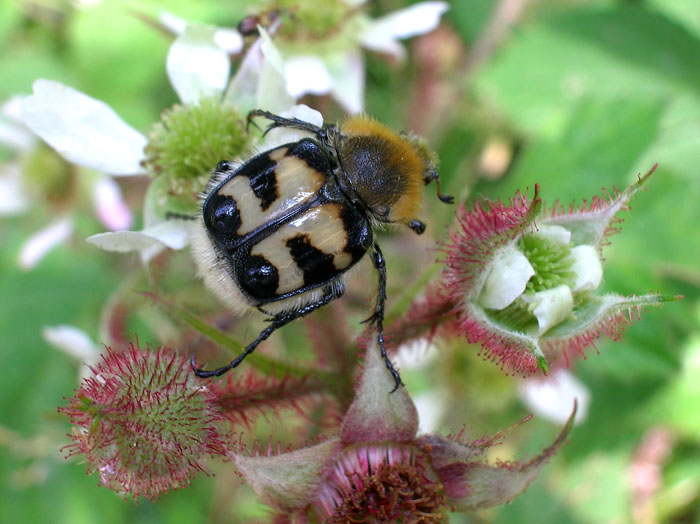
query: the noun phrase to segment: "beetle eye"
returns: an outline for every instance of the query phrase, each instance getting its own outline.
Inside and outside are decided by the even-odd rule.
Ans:
[[[208,202],[206,212],[207,222],[207,226],[212,230],[224,233],[235,233],[238,229],[240,225],[240,214],[235,201],[229,196],[221,196],[217,195]]]

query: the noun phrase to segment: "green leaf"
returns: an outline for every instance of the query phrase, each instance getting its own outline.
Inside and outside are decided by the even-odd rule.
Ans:
[[[628,99],[658,99],[681,94],[692,95],[699,104],[700,90],[700,42],[683,27],[658,14],[636,6],[608,9],[581,9],[568,11],[527,25],[510,43],[500,56],[477,77],[475,85],[478,93],[506,112],[520,128],[529,133],[546,134],[557,133],[567,119],[570,105],[578,100],[589,98],[613,100]],[[610,113],[611,121],[617,118],[616,111]]]
[[[624,187],[630,184],[629,173],[633,171],[640,157],[656,137],[664,105],[657,100],[610,100],[586,99],[573,106],[571,115],[559,135],[554,137],[544,136],[534,141],[525,149],[508,178],[498,186],[505,195],[540,182],[544,201],[550,204],[559,198],[565,205],[572,201],[578,202],[600,192],[600,188]],[[654,164],[649,164],[643,171],[648,171]]]

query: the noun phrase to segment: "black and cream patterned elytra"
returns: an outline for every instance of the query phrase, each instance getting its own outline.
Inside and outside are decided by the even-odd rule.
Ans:
[[[331,283],[360,260],[371,246],[373,239],[371,226],[365,212],[355,206],[341,190],[334,176],[331,161],[325,151],[310,138],[281,146],[256,156],[229,173],[223,173],[219,183],[210,193],[203,206],[204,221],[210,237],[222,256],[228,259],[232,277],[255,307],[282,300]]]

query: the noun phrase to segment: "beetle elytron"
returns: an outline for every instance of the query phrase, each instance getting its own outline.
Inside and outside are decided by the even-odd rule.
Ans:
[[[238,166],[226,161],[219,163],[207,191],[193,246],[193,252],[205,284],[234,311],[256,308],[271,317],[269,325],[228,365],[209,371],[198,369],[192,361],[194,371],[198,377],[218,376],[235,367],[276,329],[329,303],[345,292],[345,273],[369,252],[379,276],[377,295],[373,313],[368,320],[376,325],[378,343],[382,356],[398,387],[402,381],[386,355],[383,336],[383,324],[386,295],[386,270],[383,255],[373,236],[373,225],[380,223],[404,224],[420,235],[426,225],[417,219],[424,184],[436,181],[439,200],[451,204],[452,197],[440,194],[436,158],[421,139],[412,135],[395,133],[385,126],[366,116],[354,116],[337,125],[327,123],[320,127],[296,118],[287,119],[262,110],[254,110],[248,114],[248,124],[257,116],[270,120],[265,133],[279,126],[306,131],[312,136],[265,151]]]

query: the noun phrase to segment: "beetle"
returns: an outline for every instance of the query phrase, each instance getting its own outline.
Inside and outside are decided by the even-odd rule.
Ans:
[[[307,132],[309,137],[258,154],[239,166],[226,160],[219,163],[207,188],[192,244],[200,275],[207,286],[235,312],[256,308],[269,316],[269,325],[229,364],[214,370],[199,369],[192,357],[192,368],[198,377],[219,376],[238,365],[277,329],[316,310],[343,295],[346,273],[369,252],[379,277],[374,311],[366,321],[375,325],[381,355],[398,388],[402,381],[386,354],[383,331],[387,276],[384,256],[374,237],[374,228],[380,224],[403,224],[419,235],[425,230],[425,224],[417,219],[423,186],[435,181],[439,200],[451,204],[454,198],[440,193],[436,158],[423,139],[410,134],[396,133],[370,117],[362,115],[352,116],[338,125],[325,123],[320,127],[296,118],[285,118],[260,109],[248,113],[248,125],[260,116],[269,121],[264,134],[275,128],[290,128]]]

